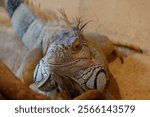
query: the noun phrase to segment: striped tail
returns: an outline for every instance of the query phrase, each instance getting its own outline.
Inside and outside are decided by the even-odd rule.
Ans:
[[[37,42],[38,38],[40,35],[42,31],[43,27],[43,26],[35,17],[26,5],[26,4],[23,3],[24,0],[7,0],[6,3],[7,8],[6,6],[6,8],[10,17],[12,21],[12,24],[19,36],[20,37],[27,48],[31,49],[36,42]]]

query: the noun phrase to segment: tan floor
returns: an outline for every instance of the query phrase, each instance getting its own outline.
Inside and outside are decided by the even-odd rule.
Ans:
[[[110,64],[110,69],[118,83],[121,93],[123,99],[150,99],[150,41],[150,17],[149,13],[150,9],[150,1],[148,0],[108,0],[62,0],[41,0],[43,6],[51,8],[55,10],[63,7],[66,11],[70,18],[80,16],[87,21],[92,19],[92,23],[89,24],[86,31],[89,32],[94,32],[96,31],[100,33],[108,36],[112,41],[116,42],[120,42],[124,44],[133,44],[147,51],[144,55],[138,54],[130,55],[124,59],[124,64],[120,63],[119,59],[115,60],[114,62]],[[23,53],[16,46],[12,45],[17,42],[20,46],[19,47],[24,51],[23,55],[27,52],[26,48],[23,48],[19,40],[12,41],[9,39],[3,40],[2,35],[0,38],[0,57],[4,59],[11,69],[16,69],[17,67],[12,67],[14,62],[16,55],[18,56],[18,64],[24,56],[19,53]],[[6,31],[10,33],[13,32],[11,28],[5,28],[11,23],[8,23],[7,17],[4,12],[0,9],[0,31]],[[13,56],[11,55],[13,51]],[[12,59],[9,58],[12,57]]]

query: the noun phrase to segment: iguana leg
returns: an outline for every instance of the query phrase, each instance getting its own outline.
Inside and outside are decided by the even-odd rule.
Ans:
[[[144,50],[141,49],[142,49],[134,45],[130,44],[115,43],[113,42],[114,45],[118,51],[119,48],[121,49],[121,48],[124,49],[124,50],[121,51],[122,54],[126,54],[126,55],[131,53],[135,53],[136,52],[136,53],[141,53],[142,54],[144,53]],[[125,56],[125,55],[122,55],[122,56]],[[118,48],[118,49],[117,48]],[[126,49],[126,50],[125,50]]]
[[[107,59],[109,63],[113,62],[116,58],[119,58],[122,64],[124,62],[123,57],[120,51],[118,51],[115,47],[112,52],[107,56]]]
[[[128,44],[116,43],[112,42],[114,47],[113,46],[113,51],[108,55],[110,56],[107,56],[108,61],[111,62],[116,58],[118,57],[121,61],[123,64],[123,58],[129,55],[134,55],[132,54],[138,53],[143,54],[144,52],[145,51],[140,48],[136,46],[131,44],[129,46]]]
[[[28,86],[33,83],[33,76],[34,70],[36,66],[40,60],[43,56],[43,54],[42,47],[40,46],[36,46],[38,47],[33,48],[27,55],[23,61],[23,63],[22,63],[20,68],[19,69],[17,74],[20,79]]]
[[[109,63],[113,61],[118,57],[120,58],[121,62],[123,62],[123,58],[120,53],[115,47],[113,42],[109,40],[109,38],[107,36],[101,35],[98,33],[88,33],[86,34],[85,35],[85,36],[89,43],[93,43],[97,49],[101,50],[104,54],[106,56],[107,60]]]
[[[101,35],[98,33],[88,33],[84,35],[86,36],[85,37],[89,40],[93,40],[90,42],[95,41],[97,43],[98,47],[99,48],[100,48],[105,55],[109,63],[113,61],[118,57],[121,61],[123,64],[123,57],[127,57],[125,56],[130,55],[136,53],[144,53],[144,51],[140,48],[133,45],[132,45],[117,43],[112,42],[107,36]]]

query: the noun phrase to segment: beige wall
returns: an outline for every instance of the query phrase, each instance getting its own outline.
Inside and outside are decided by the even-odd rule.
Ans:
[[[126,42],[128,42],[132,40],[132,43],[136,44],[142,47],[145,47],[143,39],[149,40],[150,21],[150,17],[149,13],[150,9],[150,0],[41,0],[44,5],[46,1],[47,2],[49,3],[49,7],[56,10],[57,9],[63,7],[66,11],[69,16],[69,17],[76,16],[80,16],[84,18],[86,20],[91,20],[93,21],[89,26],[90,31],[97,30],[97,31],[107,35],[111,38],[116,40],[117,41]],[[149,48],[149,44],[145,46]]]

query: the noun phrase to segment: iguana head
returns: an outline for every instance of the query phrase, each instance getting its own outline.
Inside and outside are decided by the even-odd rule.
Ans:
[[[45,54],[43,58],[40,61],[38,65],[37,65],[34,73],[35,83],[41,90],[48,91],[57,87],[60,89],[65,85],[69,86],[69,88],[74,88],[81,87],[79,92],[81,92],[85,91],[89,89],[99,89],[103,90],[105,88],[108,77],[108,69],[106,63],[107,65],[105,58],[103,54],[100,50],[93,46],[93,44],[88,41],[80,29],[74,26],[67,27],[63,26],[61,27],[60,27],[54,31],[51,37],[50,42],[46,48]],[[72,79],[70,81],[66,81],[65,77]],[[72,85],[67,85],[70,84]]]

